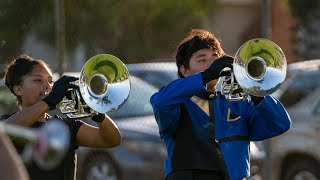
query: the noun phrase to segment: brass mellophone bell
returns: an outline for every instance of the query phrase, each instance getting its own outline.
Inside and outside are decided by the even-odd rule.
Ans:
[[[25,147],[23,151],[20,155],[23,161],[27,162],[32,159],[40,168],[45,169],[51,169],[55,167],[60,163],[66,154],[68,147],[69,149],[70,133],[68,127],[62,122],[58,120],[52,120],[48,121],[48,125],[36,130],[26,127],[22,127],[6,123],[0,123],[0,133],[4,133],[8,135],[15,142],[20,143],[24,143]]]
[[[122,61],[116,57],[112,55],[108,54],[99,54],[91,58],[86,62],[81,71],[79,81],[75,82],[79,87],[79,89],[70,89],[68,96],[64,98],[59,107],[62,113],[67,115],[70,118],[80,118],[92,116],[97,113],[102,113],[104,114],[115,111],[121,107],[126,101],[129,95],[131,86],[130,81],[130,76],[128,71],[126,67]]]
[[[246,99],[250,95],[261,97],[272,94],[274,92],[279,88],[284,81],[286,76],[286,69],[287,65],[285,56],[283,52],[279,46],[273,42],[269,40],[261,38],[257,38],[248,41],[241,46],[238,50],[234,58],[233,69],[230,76],[225,77],[225,80],[222,82],[221,93],[226,96],[229,101],[237,101]]]

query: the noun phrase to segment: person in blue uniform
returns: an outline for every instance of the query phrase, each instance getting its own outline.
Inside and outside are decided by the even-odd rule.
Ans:
[[[76,81],[78,78],[70,76],[63,76],[53,83],[53,75],[51,70],[47,64],[42,60],[34,59],[26,55],[22,55],[12,60],[9,64],[5,72],[5,83],[12,93],[17,99],[17,104],[19,108],[18,112],[11,114],[2,115],[0,118],[3,122],[25,127],[39,128],[46,125],[49,120],[55,119],[60,120],[65,123],[70,133],[70,145],[63,160],[55,167],[49,170],[41,168],[35,161],[25,164],[31,180],[40,180],[54,180],[63,179],[68,180],[75,179],[76,165],[76,151],[79,146],[102,148],[110,148],[118,146],[121,141],[121,135],[119,129],[111,118],[107,115],[99,113],[90,118],[97,123],[97,127],[88,124],[80,120],[76,120],[67,118],[62,118],[56,115],[50,116],[47,111],[55,109],[57,105],[61,102],[66,95],[69,88],[78,88],[72,82]],[[24,149],[24,145],[18,143],[14,143],[16,148],[19,153]]]
[[[285,109],[279,101],[272,96],[256,97],[252,96],[246,100],[234,102],[228,101],[225,96],[216,91],[216,87],[220,77],[225,75],[223,69],[227,67],[232,68],[233,57],[226,55],[221,47],[220,41],[211,33],[203,29],[193,29],[188,34],[181,42],[177,48],[176,57],[176,62],[178,69],[178,79],[173,81],[153,95],[150,100],[159,129],[160,136],[164,141],[166,148],[168,157],[164,164],[166,180],[201,180],[213,179],[218,180],[237,180],[244,179],[249,176],[250,159],[249,155],[250,141],[261,141],[281,134],[287,131],[291,125],[291,121]]]

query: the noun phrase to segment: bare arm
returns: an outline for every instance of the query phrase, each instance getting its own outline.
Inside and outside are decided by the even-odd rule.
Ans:
[[[0,179],[5,180],[28,180],[29,178],[28,174],[21,159],[20,158],[8,137],[0,132],[0,154],[1,152],[0,161],[0,170],[1,168],[0,175]]]
[[[95,147],[100,148],[109,148],[114,147],[119,145],[121,141],[121,137],[120,132],[118,128],[111,118],[107,115],[106,114],[104,119],[101,123],[97,123],[98,127],[99,128],[86,124],[82,125],[79,130],[77,134],[77,144],[80,146]]]
[[[30,126],[36,122],[38,120],[44,117],[44,114],[49,110],[49,106],[43,101],[41,101],[29,107],[25,108],[17,113],[16,113],[7,119],[5,122],[8,123],[16,124],[22,126]]]

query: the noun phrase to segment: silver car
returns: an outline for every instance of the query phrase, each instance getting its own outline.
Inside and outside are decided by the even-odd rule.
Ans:
[[[108,149],[102,148],[92,148],[80,147],[77,152],[78,156],[77,169],[77,179],[82,180],[101,180],[99,179],[116,180],[136,179],[145,180],[157,180],[164,179],[163,164],[166,154],[163,143],[159,136],[156,122],[154,118],[152,108],[149,102],[151,95],[155,93],[158,89],[136,77],[131,76],[131,90],[129,98],[123,106],[118,110],[109,114],[118,126],[122,136],[122,142],[120,146]],[[91,119],[84,119],[88,124],[96,125]]]
[[[286,133],[271,140],[271,159],[272,167],[271,171],[272,179],[277,180],[320,180],[320,95],[320,60],[311,60],[313,61],[308,61],[290,64],[288,67],[288,74],[289,78],[280,90],[275,93],[274,96],[278,97],[287,110],[292,120],[292,127]]]

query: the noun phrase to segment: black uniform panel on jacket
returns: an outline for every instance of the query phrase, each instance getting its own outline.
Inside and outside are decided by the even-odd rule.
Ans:
[[[180,170],[196,169],[209,170],[224,171],[224,162],[221,153],[217,147],[217,143],[213,139],[209,137],[205,138],[202,136],[197,136],[193,130],[186,105],[183,102],[181,105],[181,115],[178,127],[174,136],[175,144],[172,157],[173,157],[172,162],[172,167],[173,171]]]

